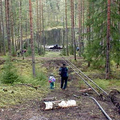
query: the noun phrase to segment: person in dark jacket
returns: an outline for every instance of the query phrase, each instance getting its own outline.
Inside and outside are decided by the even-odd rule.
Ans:
[[[68,67],[67,69],[66,64],[62,64],[64,65],[61,67],[60,66],[59,73],[61,77],[61,89],[65,90],[67,86],[68,76]]]

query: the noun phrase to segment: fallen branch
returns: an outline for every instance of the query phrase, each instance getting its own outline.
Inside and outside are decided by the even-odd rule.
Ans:
[[[80,92],[84,92],[91,91],[93,89],[90,88],[86,89],[80,90]]]

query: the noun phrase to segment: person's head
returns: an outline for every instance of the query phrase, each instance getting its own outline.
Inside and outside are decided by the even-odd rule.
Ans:
[[[65,65],[67,64],[63,63],[63,67],[67,66]]]
[[[50,76],[53,76],[53,73],[51,73]]]

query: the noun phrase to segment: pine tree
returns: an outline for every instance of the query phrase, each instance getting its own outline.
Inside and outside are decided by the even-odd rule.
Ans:
[[[31,0],[29,0],[29,13],[30,19],[30,23],[31,37],[31,43],[32,57],[32,65],[33,75],[35,78],[35,60],[34,47],[33,34],[33,27],[32,14],[32,5]]]

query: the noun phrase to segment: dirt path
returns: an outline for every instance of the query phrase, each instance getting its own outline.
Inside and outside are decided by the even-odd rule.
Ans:
[[[66,108],[62,109],[56,109],[45,111],[41,110],[40,107],[40,100],[39,96],[38,99],[29,101],[26,101],[26,103],[6,109],[0,109],[0,120],[107,120],[106,118],[95,103],[89,97],[85,96],[80,93],[80,88],[76,86],[79,84],[79,80],[76,76],[72,75],[72,79],[69,79],[68,84],[67,90],[64,91],[60,89],[60,82],[59,78],[56,82],[57,85],[55,89],[54,90],[50,90],[50,93],[43,98],[56,97],[57,100],[76,100],[77,104],[77,106],[75,107]],[[112,104],[111,102],[107,102],[107,101],[104,102],[100,100],[98,100],[101,105],[102,105],[104,109],[113,120],[120,120],[120,116],[118,114],[115,110],[115,108]],[[57,69],[59,65],[60,60],[59,62],[54,60],[55,61],[46,62],[44,65],[44,66],[49,64],[51,67],[53,62]],[[90,92],[91,95],[95,97],[94,93]],[[80,96],[79,98],[75,97],[75,95]],[[39,89],[36,91],[37,92]]]
[[[0,114],[0,120],[106,120],[106,119],[102,113],[94,103],[92,100],[85,96],[81,95],[79,94],[81,93],[76,92],[77,90],[77,88],[72,87],[74,86],[69,86],[67,90],[65,91],[64,91],[60,89],[56,89],[51,91],[51,93],[44,97],[50,98],[48,97],[56,97],[58,101],[59,100],[63,99],[64,100],[68,100],[72,99],[77,101],[77,105],[76,107],[72,107],[63,109],[57,109],[46,111],[42,111],[40,108],[40,103],[39,99],[35,100],[32,100],[23,104],[19,106],[17,106],[7,109],[1,109]],[[101,102],[102,105],[106,111],[110,116],[113,120],[119,120],[120,118],[118,115],[119,114],[114,111],[114,106],[111,105],[112,108],[111,108],[105,103]],[[80,98],[77,98],[73,96],[76,95],[80,95]],[[110,104],[109,102],[108,104]]]

